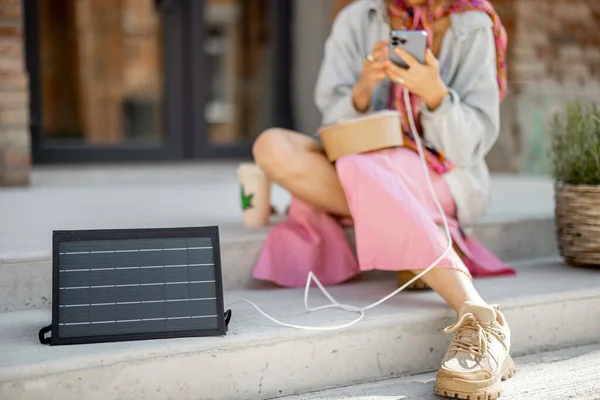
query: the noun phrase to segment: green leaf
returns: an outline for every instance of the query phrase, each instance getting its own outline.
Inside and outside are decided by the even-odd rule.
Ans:
[[[245,211],[253,208],[252,202],[253,196],[253,194],[250,194],[246,195],[245,192],[243,185],[240,185],[241,193],[241,202],[242,210]]]

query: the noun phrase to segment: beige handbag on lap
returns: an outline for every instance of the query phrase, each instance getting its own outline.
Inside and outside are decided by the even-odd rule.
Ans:
[[[346,155],[369,152],[383,149],[403,146],[404,140],[401,128],[401,121],[399,112],[395,111],[383,111],[370,114],[354,119],[341,121],[337,123],[320,129],[319,134],[328,158],[332,162]]]

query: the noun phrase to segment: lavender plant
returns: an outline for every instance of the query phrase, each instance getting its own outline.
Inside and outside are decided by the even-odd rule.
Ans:
[[[550,157],[552,162],[554,179],[557,184],[576,185],[600,185],[600,109],[597,104],[591,103],[587,104],[577,101],[567,104],[564,114],[555,116],[552,126],[551,151]]]

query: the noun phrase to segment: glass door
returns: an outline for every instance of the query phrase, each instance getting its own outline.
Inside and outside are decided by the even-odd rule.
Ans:
[[[181,51],[183,11],[177,1],[159,3],[152,0],[34,0],[24,2],[25,7],[27,62],[31,88],[31,123],[33,158],[35,162],[132,161],[182,158],[183,153],[182,60]]]
[[[204,158],[245,158],[251,156],[251,145],[260,132],[274,126],[288,128],[292,126],[291,109],[291,16],[292,2],[279,0],[205,0],[189,2],[191,21],[191,58],[190,63],[192,82],[190,95],[196,111],[192,117],[193,145],[191,149],[196,156]]]
[[[291,107],[292,2],[276,0],[25,0],[26,61],[30,79],[31,106],[30,111],[33,159],[37,163],[54,162],[141,161],[179,159],[247,158],[251,156],[251,144],[260,132],[269,127],[292,128]]]

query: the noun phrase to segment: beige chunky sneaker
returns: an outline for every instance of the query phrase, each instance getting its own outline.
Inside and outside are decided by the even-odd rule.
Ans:
[[[490,400],[497,399],[502,393],[501,381],[511,378],[517,372],[514,363],[510,356],[510,331],[507,323],[503,315],[496,306],[482,306],[466,302],[462,307],[459,314],[459,319],[456,324],[446,328],[445,333],[454,333],[454,337],[437,376],[434,390],[436,394],[448,397],[472,400]]]

